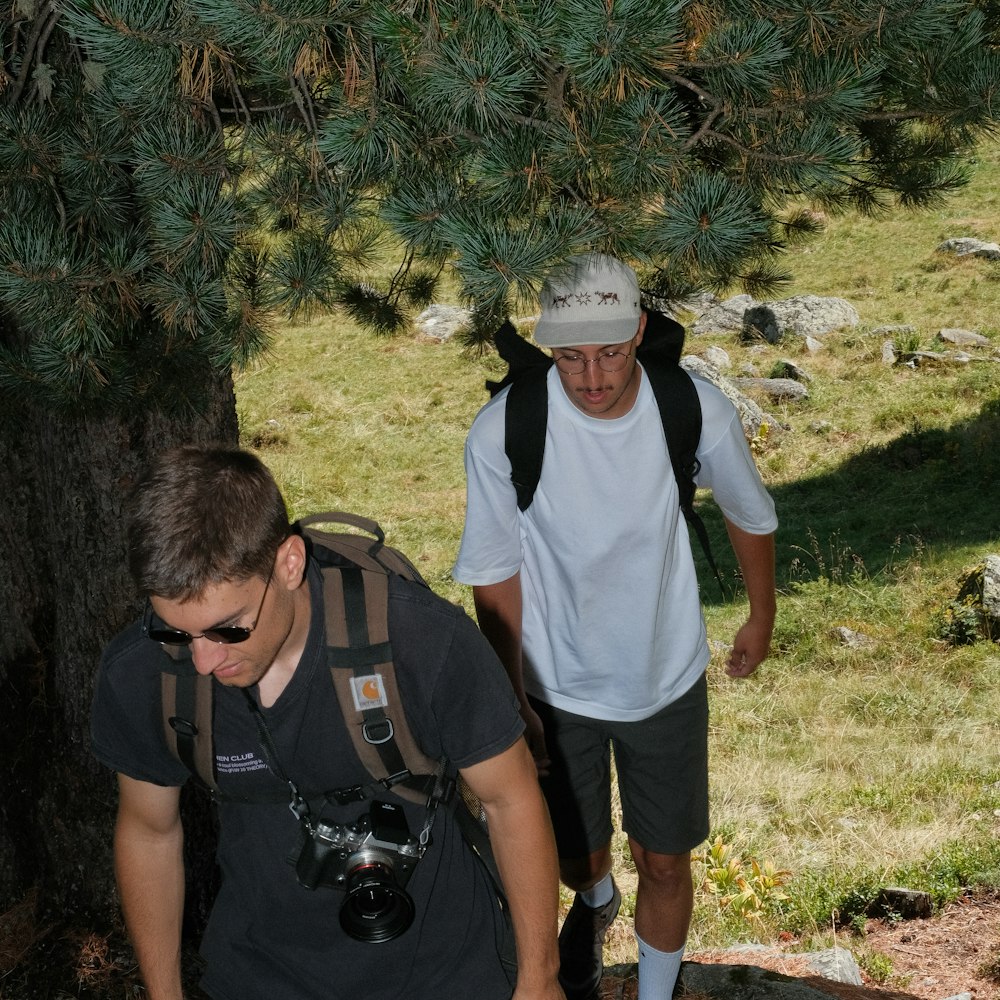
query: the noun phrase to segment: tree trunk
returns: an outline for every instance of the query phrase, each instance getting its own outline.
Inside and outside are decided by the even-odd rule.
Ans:
[[[89,742],[89,712],[96,668],[103,646],[141,610],[127,571],[122,520],[123,503],[134,480],[154,455],[180,443],[237,442],[238,433],[232,378],[205,372],[200,387],[206,405],[198,417],[137,409],[132,414],[89,418],[38,410],[0,428],[0,645],[0,762],[0,913],[35,892],[49,914],[83,916],[105,926],[117,913],[111,853],[116,792],[114,778],[92,759]],[[187,843],[204,848],[206,808],[187,826]],[[194,909],[205,908],[204,888],[188,897]],[[203,871],[191,886],[205,886]],[[212,850],[193,852],[211,859]]]

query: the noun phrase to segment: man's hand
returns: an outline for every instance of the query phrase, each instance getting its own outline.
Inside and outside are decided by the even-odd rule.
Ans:
[[[750,676],[767,656],[769,651],[772,629],[771,621],[759,625],[752,617],[741,628],[737,634],[727,662],[726,673],[733,678],[744,678]]]
[[[542,777],[547,775],[551,761],[548,755],[545,739],[543,724],[537,713],[531,708],[529,703],[525,701],[521,708],[521,714],[526,726],[524,737],[535,763],[538,775]]]

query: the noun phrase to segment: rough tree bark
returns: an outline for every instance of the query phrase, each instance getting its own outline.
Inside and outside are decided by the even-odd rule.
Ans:
[[[130,415],[86,418],[37,410],[0,429],[0,698],[4,721],[0,732],[0,913],[35,891],[45,914],[82,916],[104,925],[117,914],[111,862],[111,839],[115,805],[114,777],[96,764],[89,751],[89,711],[95,671],[103,645],[140,610],[126,567],[121,511],[130,486],[152,456],[176,444],[215,441],[237,443],[238,431],[231,376],[201,373],[207,404],[199,416],[179,417],[137,407]],[[204,805],[189,818],[188,844],[195,847],[210,833]],[[205,871],[194,871],[188,910],[201,911],[205,904]],[[212,858],[212,850],[189,853]]]

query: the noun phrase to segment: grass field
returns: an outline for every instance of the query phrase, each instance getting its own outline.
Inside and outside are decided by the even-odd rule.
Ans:
[[[978,329],[1000,349],[1000,263],[942,255],[935,248],[948,236],[1000,240],[1000,146],[982,149],[965,192],[932,212],[830,219],[823,237],[787,253],[793,292],[844,296],[858,309],[861,326],[825,337],[825,351],[810,356],[797,340],[769,347],[720,336],[688,338],[692,354],[714,343],[764,374],[788,357],[812,374],[808,401],[776,407],[759,400],[774,416],[757,458],[778,507],[779,614],[773,656],[749,682],[726,679],[719,658],[711,665],[713,850],[694,867],[699,889],[692,946],[824,932],[836,917],[847,922],[879,884],[902,882],[944,898],[973,883],[1000,884],[1000,687],[996,644],[950,645],[945,614],[965,574],[988,553],[1000,549],[1000,365],[987,360],[910,368],[881,361],[882,324],[912,324],[904,347],[932,348],[939,328]],[[381,521],[391,542],[410,553],[439,592],[471,608],[470,594],[450,578],[464,508],[463,440],[497,360],[407,335],[378,339],[337,316],[281,330],[269,358],[238,378],[237,393],[243,438],[275,471],[296,516],[330,507],[363,512]],[[705,608],[711,639],[726,643],[746,612],[741,600],[720,604],[706,577]],[[720,518],[708,500],[701,505],[726,573],[734,573]],[[626,920],[617,922],[610,958],[627,961],[633,944]],[[832,632],[840,625],[864,633],[872,643],[862,649],[845,646]],[[635,882],[625,854],[617,863],[628,911]]]

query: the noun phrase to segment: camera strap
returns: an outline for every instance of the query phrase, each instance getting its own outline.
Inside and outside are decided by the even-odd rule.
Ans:
[[[247,688],[241,688],[251,714],[258,730],[261,752],[266,765],[276,777],[288,786],[290,797],[289,808],[309,834],[313,831],[308,803],[301,795],[295,783],[288,777],[280,763],[274,741],[263,714],[255,698]]]
[[[288,787],[290,797],[289,808],[310,835],[313,829],[309,805],[293,780],[289,778],[281,765],[273,738],[262,711],[255,698],[247,688],[241,688],[258,731],[261,754],[269,770]],[[454,792],[455,782],[448,774],[447,762],[442,759],[435,769],[433,786],[427,800],[424,823],[418,838],[422,848],[430,843],[430,833],[438,806],[450,800]],[[328,800],[332,798],[340,804],[372,797],[378,789],[391,789],[392,777],[379,782],[373,782],[366,786],[353,786],[349,789],[335,790],[324,795]]]

